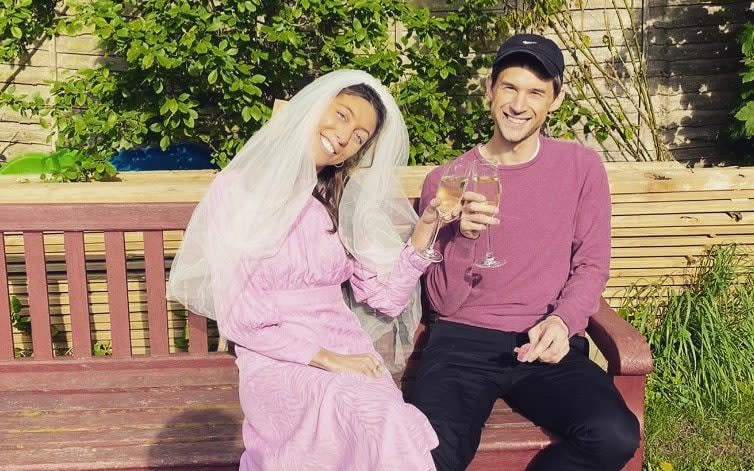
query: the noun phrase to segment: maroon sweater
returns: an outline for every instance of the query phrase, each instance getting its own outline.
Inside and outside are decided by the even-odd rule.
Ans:
[[[507,262],[502,268],[486,269],[473,267],[473,260],[482,258],[486,248],[487,235],[484,231],[477,240],[468,239],[459,234],[458,220],[442,228],[436,245],[444,256],[444,261],[430,266],[426,273],[426,291],[432,306],[444,320],[510,332],[524,332],[548,315],[557,315],[565,321],[571,335],[584,330],[591,315],[595,313],[609,274],[610,248],[610,199],[608,182],[602,161],[597,153],[577,143],[541,137],[540,151],[532,160],[523,164],[499,167],[502,189],[499,225],[491,227],[494,254]],[[420,213],[436,193],[442,169],[432,170],[425,180],[420,203]],[[483,158],[476,147],[457,158],[470,164]]]

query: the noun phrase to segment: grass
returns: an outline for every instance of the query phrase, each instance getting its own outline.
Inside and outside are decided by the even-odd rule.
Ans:
[[[664,399],[656,399],[649,402],[646,417],[646,461],[645,469],[649,471],[754,471],[754,394],[750,391],[743,395],[741,403],[728,409],[700,414]]]
[[[648,381],[646,426],[647,436],[647,470],[754,470],[754,317],[754,259],[734,245],[713,247],[703,258],[684,286],[678,290],[667,290],[659,283],[644,287],[633,287],[620,312],[645,335],[652,351],[655,368]]]

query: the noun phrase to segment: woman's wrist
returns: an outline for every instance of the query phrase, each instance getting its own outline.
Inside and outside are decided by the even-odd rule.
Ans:
[[[412,246],[418,251],[423,250],[430,242],[434,234],[434,224],[430,224],[425,222],[420,219],[415,226],[410,239]]]
[[[330,351],[323,348],[320,348],[316,355],[311,359],[313,360],[309,362],[309,366],[313,366],[317,368],[321,368],[325,371],[330,363]]]
[[[309,364],[311,366],[326,370],[329,370],[332,363],[332,360],[334,353],[324,348],[320,348],[319,352],[313,357]]]

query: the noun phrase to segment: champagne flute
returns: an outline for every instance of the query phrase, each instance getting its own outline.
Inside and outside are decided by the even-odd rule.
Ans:
[[[495,207],[499,207],[500,200],[501,186],[498,166],[485,160],[486,161],[478,161],[474,164],[472,172],[472,191],[483,195],[486,199],[485,203]],[[484,258],[475,261],[474,266],[482,268],[495,268],[503,266],[506,260],[496,258],[493,253],[492,244],[491,227],[487,226],[487,248]]]
[[[440,200],[440,204],[437,208],[437,217],[435,223],[434,234],[428,245],[422,250],[417,253],[427,260],[437,263],[443,260],[443,256],[434,247],[439,230],[441,220],[447,223],[452,221],[459,216],[452,214],[459,209],[462,196],[469,179],[469,173],[468,166],[464,163],[456,160],[445,165],[437,190],[436,197]]]

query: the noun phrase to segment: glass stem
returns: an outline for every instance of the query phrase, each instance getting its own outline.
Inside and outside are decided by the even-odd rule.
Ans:
[[[425,248],[425,253],[434,253],[434,247],[439,231],[439,226],[441,214],[436,208],[436,219],[434,227],[434,232],[433,236],[431,240]]]
[[[491,234],[491,227],[487,226],[487,247],[485,259],[489,260],[493,259],[492,247]]]

